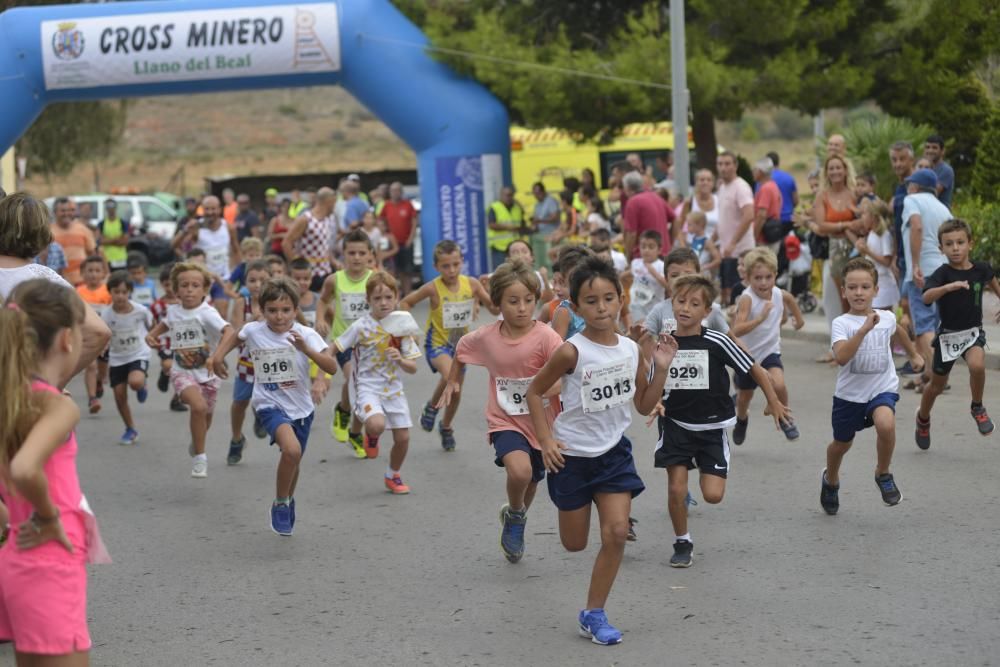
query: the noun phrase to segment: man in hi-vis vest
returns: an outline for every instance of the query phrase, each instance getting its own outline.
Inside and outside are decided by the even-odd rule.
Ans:
[[[512,187],[506,186],[501,191],[499,200],[492,203],[487,212],[487,239],[490,250],[491,268],[495,268],[506,261],[506,254],[508,246],[514,241],[519,239],[528,240],[533,230],[531,226],[525,222],[523,209],[514,199],[514,191]]]

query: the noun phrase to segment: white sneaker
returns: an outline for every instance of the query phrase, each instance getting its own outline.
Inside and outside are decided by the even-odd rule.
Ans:
[[[196,458],[193,461],[191,475],[194,478],[207,478],[207,460]]]

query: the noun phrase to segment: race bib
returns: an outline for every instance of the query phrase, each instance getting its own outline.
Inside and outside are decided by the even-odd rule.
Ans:
[[[668,372],[668,377],[665,387],[668,391],[678,389],[709,390],[709,355],[707,350],[678,350]]]
[[[284,384],[295,383],[298,379],[296,369],[295,359],[296,353],[292,347],[271,349],[258,349],[251,353],[254,369],[255,380],[265,384]]]
[[[667,318],[662,321],[661,329],[660,334],[671,334],[675,333],[677,328],[677,324],[676,319],[672,318]]]
[[[344,292],[340,294],[341,315],[343,319],[348,322],[352,322],[358,319],[369,311],[369,305],[366,299],[366,293],[352,293]]]
[[[178,321],[171,328],[171,338],[172,350],[200,349],[205,346],[205,335],[204,330],[200,322],[196,319]]]
[[[308,311],[302,311],[302,314],[309,327],[315,328],[317,310],[310,310]]]
[[[969,348],[973,346],[978,339],[981,331],[977,327],[963,331],[948,333],[943,333],[939,335],[939,344],[943,361],[948,362],[956,360],[964,354]]]
[[[229,255],[228,248],[224,247],[218,247],[220,248],[206,249],[206,263],[209,270],[219,273],[224,273],[228,271]]]
[[[472,320],[474,301],[470,299],[465,301],[457,302],[442,302],[442,319],[444,328],[449,330],[456,329],[464,329],[468,327]]]
[[[111,342],[111,353],[117,356],[131,355],[139,350],[142,342],[137,330],[133,329],[117,329],[113,331]]]
[[[526,400],[526,391],[533,378],[524,378],[518,379],[497,377],[495,381],[497,399],[500,406],[508,415],[515,416],[528,414],[528,408]]]
[[[653,300],[655,296],[654,289],[638,279],[632,286],[631,293],[632,302],[637,305],[643,305],[647,304]]]
[[[631,361],[627,359],[619,362],[585,367],[582,372],[581,395],[582,406],[585,413],[601,412],[626,403],[631,399],[635,391],[635,369]]]
[[[134,287],[132,295],[132,299],[137,302],[145,306],[151,305],[154,301],[152,288],[146,286],[141,287]]]

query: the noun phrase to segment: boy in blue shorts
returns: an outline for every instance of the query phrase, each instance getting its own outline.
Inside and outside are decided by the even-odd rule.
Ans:
[[[827,448],[827,465],[822,474],[820,503],[827,514],[834,515],[839,510],[840,466],[843,458],[852,445],[856,433],[872,426],[876,428],[877,446],[876,484],[886,505],[893,506],[900,502],[901,494],[889,470],[895,443],[895,405],[899,398],[898,383],[891,348],[891,340],[896,328],[896,317],[891,311],[873,310],[872,304],[878,289],[878,273],[873,263],[863,257],[849,260],[843,271],[843,296],[849,304],[849,311],[833,320],[831,331],[832,354],[839,367],[832,412],[833,440]]]

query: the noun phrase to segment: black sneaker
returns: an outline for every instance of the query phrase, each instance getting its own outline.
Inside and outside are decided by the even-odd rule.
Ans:
[[[637,533],[635,527],[639,521],[629,516],[629,524],[627,536],[627,541],[633,542],[637,540]]]
[[[162,370],[157,381],[157,387],[160,392],[164,393],[168,390],[169,386],[169,378]]]
[[[693,559],[692,560],[693,543],[687,540],[679,540],[674,542],[674,553],[670,560],[670,566],[676,568],[686,568],[691,566]]]
[[[266,438],[268,434],[256,413],[254,410],[253,414],[254,418],[253,431],[255,435],[259,439]]]
[[[916,417],[915,441],[918,447],[923,450],[929,449],[931,443],[930,432],[930,420],[923,421],[919,416],[919,410]]]
[[[893,506],[899,503],[902,497],[901,493],[898,488],[891,473],[875,476],[876,483],[881,493],[883,501],[887,506]]]
[[[185,412],[189,409],[183,402],[177,394],[171,399],[170,406],[170,410],[176,412]]]
[[[746,419],[742,420],[738,418],[736,419],[736,423],[733,430],[733,441],[735,445],[742,445],[745,440],[748,427],[749,415]]]
[[[231,441],[229,447],[227,458],[227,464],[231,466],[241,463],[243,450],[246,444],[246,440],[245,437],[241,437],[239,441]]]
[[[820,502],[825,512],[829,515],[836,515],[839,509],[839,484],[835,486],[828,483],[826,476],[826,470],[824,469],[821,475],[821,491]]]

